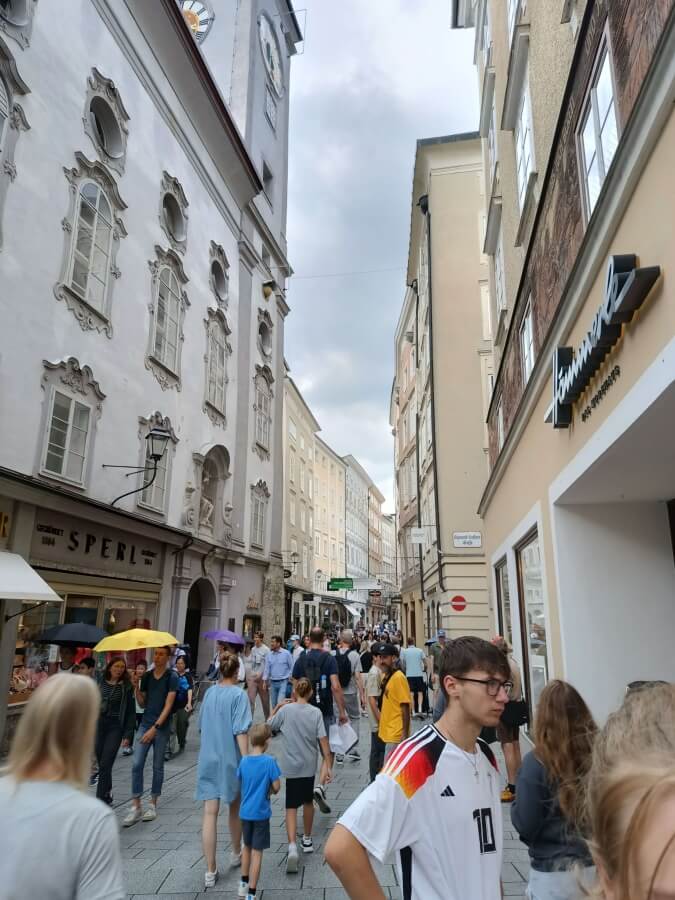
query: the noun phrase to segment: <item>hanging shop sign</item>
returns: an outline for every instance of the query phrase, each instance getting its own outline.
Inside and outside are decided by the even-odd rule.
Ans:
[[[607,273],[604,299],[594,318],[590,329],[575,354],[573,347],[558,347],[553,353],[553,405],[552,420],[554,428],[567,428],[571,425],[573,405],[585,390],[607,355],[620,338],[623,324],[629,323],[648,295],[660,274],[660,266],[637,268],[637,257],[633,254],[610,256]]]
[[[424,544],[426,539],[426,532],[425,528],[419,527],[413,527],[409,529],[409,538],[411,544]]]
[[[31,546],[31,562],[49,564],[56,568],[94,572],[148,580],[161,578],[162,546],[159,542],[125,532],[106,528],[97,524],[50,511],[37,510]]]

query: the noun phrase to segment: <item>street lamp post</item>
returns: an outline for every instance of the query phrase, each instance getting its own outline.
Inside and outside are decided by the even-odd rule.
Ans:
[[[169,431],[163,428],[153,427],[146,436],[146,443],[147,455],[153,463],[152,472],[148,481],[144,481],[141,486],[131,491],[126,492],[116,498],[111,502],[111,506],[115,506],[120,500],[147,488],[155,481],[158,473],[158,465],[164,455],[171,436]],[[141,468],[135,468],[128,466],[120,466],[104,464],[102,468],[128,468],[133,469],[124,477],[148,471],[147,465]]]

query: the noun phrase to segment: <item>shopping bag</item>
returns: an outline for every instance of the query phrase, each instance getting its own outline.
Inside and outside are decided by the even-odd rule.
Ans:
[[[329,743],[331,752],[344,755],[358,742],[358,736],[352,727],[348,722],[344,724],[331,724],[329,732]]]

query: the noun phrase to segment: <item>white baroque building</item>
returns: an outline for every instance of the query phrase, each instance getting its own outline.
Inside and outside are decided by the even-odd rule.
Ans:
[[[290,272],[285,242],[290,58],[302,37],[290,0],[83,0],[79,4],[5,0],[0,5],[0,435],[0,549],[20,554],[62,599],[36,609],[11,600],[1,609],[15,616],[2,628],[0,648],[0,711],[12,663],[37,668],[45,662],[30,640],[42,627],[64,621],[86,621],[114,632],[138,623],[168,630],[192,645],[202,671],[213,648],[202,633],[214,627],[278,630],[284,615],[281,559],[285,279]],[[155,469],[147,434],[156,427],[168,434],[166,451]],[[18,712],[26,691],[9,694],[9,710]]]
[[[346,522],[345,531],[346,553],[346,575],[355,581],[361,579],[367,579],[369,574],[369,489],[372,483],[369,475],[352,455],[348,455],[343,458],[346,465]],[[347,602],[359,614],[361,622],[365,623],[368,604],[368,590],[356,588],[347,592]]]

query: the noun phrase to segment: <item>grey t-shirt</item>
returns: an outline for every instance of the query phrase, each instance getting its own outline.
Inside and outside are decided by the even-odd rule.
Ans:
[[[0,782],[0,820],[5,823],[0,861],[0,894],[4,900],[24,900],[28,898],[48,898],[52,900],[124,900],[126,893],[123,884],[118,827],[114,813],[100,801],[65,783],[39,781],[16,783],[9,777],[1,777]]]
[[[281,732],[284,738],[284,755],[282,769],[284,776],[288,778],[302,778],[315,776],[319,753],[318,743],[319,739],[327,736],[321,711],[308,703],[293,702],[283,706],[267,721],[274,732]]]

